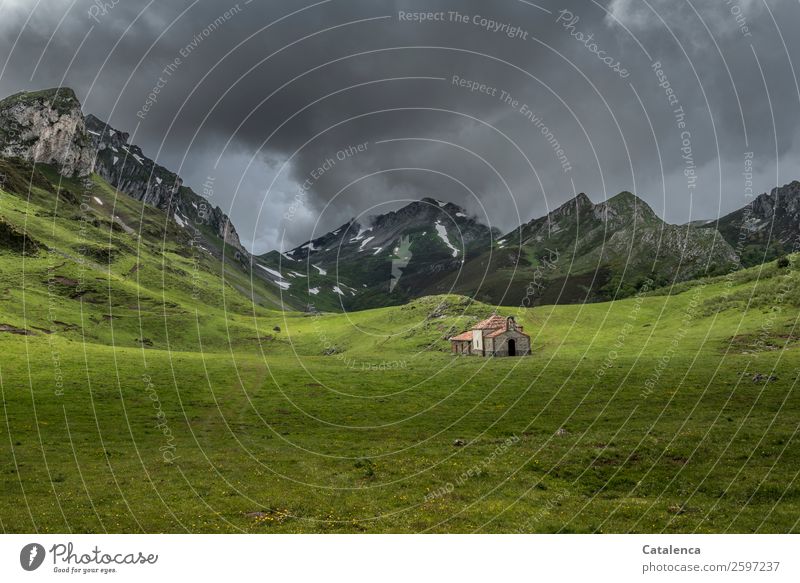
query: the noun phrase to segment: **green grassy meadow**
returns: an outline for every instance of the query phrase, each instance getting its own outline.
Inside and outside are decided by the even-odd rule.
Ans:
[[[800,309],[798,257],[785,269],[772,264],[609,303],[500,309],[501,314],[515,316],[533,338],[533,355],[515,360],[452,357],[446,337],[488,315],[494,309],[455,295],[424,298],[403,306],[343,314],[282,312],[274,308],[277,293],[254,305],[240,290],[250,284],[247,274],[182,255],[173,239],[164,238],[160,246],[143,237],[133,243],[102,220],[109,204],[91,211],[97,220],[77,234],[74,219],[38,200],[0,192],[0,215],[48,246],[34,255],[0,250],[0,469],[0,530],[7,532],[250,532],[258,533],[505,532],[800,532],[800,401],[796,388],[800,363],[796,324]],[[133,202],[119,198],[126,225],[158,220]],[[108,241],[114,252],[94,248]],[[87,240],[94,260],[86,262]]]

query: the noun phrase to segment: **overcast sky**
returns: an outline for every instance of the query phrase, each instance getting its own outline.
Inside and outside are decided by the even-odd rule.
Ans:
[[[713,218],[746,204],[745,159],[752,152],[755,194],[800,177],[798,133],[800,98],[795,61],[800,52],[800,4],[792,0],[586,0],[561,2],[433,0],[224,1],[0,0],[0,94],[63,85],[74,88],[89,112],[128,132],[145,153],[179,174],[198,191],[209,176],[214,179],[214,202],[232,217],[246,246],[258,252],[299,244],[354,217],[384,212],[406,200],[430,196],[455,202],[505,232],[585,191],[595,203],[624,190],[634,191],[671,223]],[[434,20],[412,20],[418,11],[441,12]],[[144,112],[149,93],[159,84],[158,100]],[[463,80],[486,86],[474,92]]]

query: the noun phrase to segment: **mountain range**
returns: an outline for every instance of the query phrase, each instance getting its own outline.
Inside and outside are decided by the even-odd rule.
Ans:
[[[95,180],[149,209],[139,215],[104,209],[102,218],[121,238],[171,250],[186,256],[202,253],[201,268],[218,276],[255,303],[268,307],[329,311],[356,310],[407,303],[417,297],[453,292],[496,305],[527,305],[599,301],[632,295],[646,283],[651,288],[755,265],[796,250],[800,224],[800,182],[795,182],[756,197],[749,205],[718,220],[682,225],[667,224],[641,199],[627,191],[595,204],[583,193],[540,218],[536,218],[504,234],[481,223],[458,205],[428,196],[394,211],[362,220],[353,219],[327,233],[283,253],[274,250],[256,257],[244,248],[230,219],[213,202],[213,187],[203,188],[204,197],[185,185],[181,177],[151,159],[123,133],[93,115],[83,115],[78,98],[70,88],[17,93],[0,101],[0,189],[23,196],[51,191],[68,205],[81,206],[83,185]],[[9,217],[0,217],[0,245],[10,248],[26,233]]]

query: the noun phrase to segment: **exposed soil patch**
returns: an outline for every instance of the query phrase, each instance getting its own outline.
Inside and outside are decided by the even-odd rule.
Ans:
[[[32,331],[15,327],[7,324],[0,324],[0,332],[6,332],[19,335],[35,335]]]
[[[0,249],[6,249],[18,253],[23,253],[29,255],[34,255],[38,253],[40,245],[37,241],[0,217]]]
[[[37,330],[46,334],[50,334],[54,333],[54,330],[49,329],[36,326],[32,326],[33,329]]]
[[[31,186],[35,186],[50,191],[56,190],[50,182],[41,172],[28,162],[21,159],[12,157],[0,160],[0,188],[6,191],[17,195],[24,198],[27,196]]]
[[[67,189],[62,189],[58,191],[58,195],[62,200],[71,205],[76,206],[80,204],[79,198],[76,194],[71,191]]]
[[[764,351],[776,351],[796,345],[800,342],[800,335],[789,333],[771,333],[767,334],[761,333],[756,334],[744,334],[731,337],[726,343],[723,348],[725,350],[730,349],[739,351],[743,354]]]
[[[84,247],[85,252],[85,256],[95,260],[103,264],[107,264],[112,262],[120,255],[120,250],[116,247],[112,245],[88,245]]]
[[[71,287],[77,287],[80,283],[76,280],[62,276],[54,276],[50,281],[57,283],[64,286]]]

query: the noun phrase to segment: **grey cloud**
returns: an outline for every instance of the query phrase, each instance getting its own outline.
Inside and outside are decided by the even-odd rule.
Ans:
[[[618,23],[634,31],[645,31],[660,30],[666,26],[681,29],[687,26],[698,29],[708,26],[716,36],[734,35],[742,31],[746,34],[750,30],[753,19],[757,18],[764,12],[766,4],[761,0],[726,0],[710,3],[662,0],[612,0],[607,7],[606,24],[611,25]],[[778,0],[775,5],[786,1]],[[709,40],[701,37],[704,43]],[[695,11],[700,15],[699,19]]]
[[[70,10],[67,3],[40,4],[12,52],[10,45],[29,13],[18,4],[4,13],[2,47],[12,56],[0,82],[1,93],[58,84],[62,77],[85,98],[85,109],[132,133],[148,154],[181,173],[189,185],[200,185],[210,172],[217,176],[217,203],[231,215],[246,243],[260,252],[280,244],[294,245],[362,213],[381,212],[405,199],[429,196],[456,201],[503,231],[545,212],[582,190],[598,201],[621,190],[635,190],[672,222],[715,217],[742,204],[740,166],[745,150],[756,153],[758,190],[795,178],[799,100],[791,67],[798,50],[789,26],[800,10],[796,3],[739,1],[753,33],[745,38],[725,2],[695,4],[714,37],[709,35],[686,1],[650,0],[650,5],[674,28],[678,43],[644,3],[615,0],[603,4],[630,32],[590,2],[540,2],[551,14],[516,0],[497,2],[439,0],[424,3],[426,11],[456,11],[522,27],[529,39],[513,39],[467,22],[398,22],[398,11],[420,10],[421,2],[336,0],[293,14],[304,6],[290,1],[185,4],[120,2],[94,20],[87,15],[93,3],[80,0]],[[699,188],[688,189],[674,111],[637,39],[662,67],[687,114]],[[571,33],[593,34],[594,47],[624,64],[631,75],[622,79]],[[145,118],[136,117],[166,65],[181,58]],[[454,75],[498,89],[494,96],[452,85]],[[571,30],[554,21],[563,8],[580,18]],[[338,161],[336,152],[366,142],[367,150]],[[564,173],[553,143],[561,147],[572,169]],[[788,57],[770,15],[771,9],[787,41]],[[56,32],[32,80],[33,68],[52,33]],[[498,97],[503,90],[518,101],[516,108]],[[519,109],[524,103],[537,117],[531,122]],[[335,163],[316,178],[317,169],[333,158]],[[766,89],[754,53],[764,70]]]

